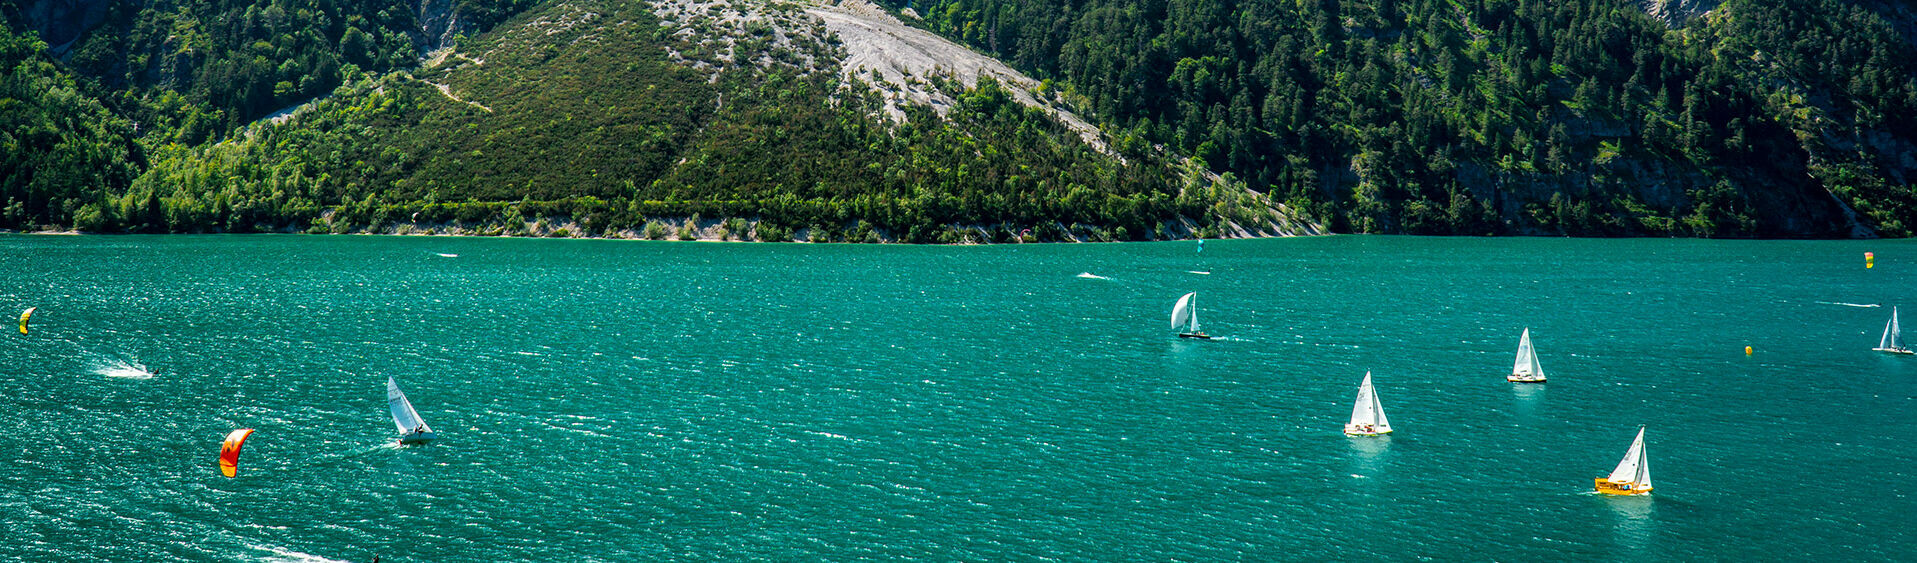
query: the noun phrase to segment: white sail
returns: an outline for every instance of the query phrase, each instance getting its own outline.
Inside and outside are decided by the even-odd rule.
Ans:
[[[1193,291],[1190,306],[1190,322],[1188,332],[1200,332],[1200,325],[1199,321],[1198,308],[1196,304],[1196,293]]]
[[[1886,327],[1884,334],[1880,340],[1880,344],[1879,349],[1896,349],[1902,347],[1901,340],[1901,332],[1898,317],[1897,308],[1893,306],[1893,315]]]
[[[1194,304],[1196,292],[1183,295],[1175,304],[1171,317],[1171,327],[1175,330],[1183,329],[1189,331],[1195,331],[1197,325],[1195,308]],[[1189,325],[1189,329],[1184,328]]]
[[[1512,375],[1529,377],[1542,375],[1542,370],[1533,348],[1527,327],[1522,334],[1518,348]]]
[[[1651,487],[1650,479],[1644,441],[1645,428],[1641,428],[1630,448],[1619,464],[1607,478],[1609,482],[1622,484],[1627,483],[1632,484],[1634,489],[1645,489]]]
[[[432,432],[420,418],[417,413],[398,386],[393,378],[389,377],[387,388],[387,392],[390,410],[397,428],[403,434],[411,433],[417,430],[424,432]]]
[[[1362,382],[1355,400],[1349,427],[1355,427],[1369,424],[1375,433],[1385,433],[1391,430],[1386,416],[1372,384],[1371,373],[1368,371]]]

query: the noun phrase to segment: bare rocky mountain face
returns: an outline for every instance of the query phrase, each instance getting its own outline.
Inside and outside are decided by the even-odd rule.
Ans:
[[[1039,82],[997,60],[922,29],[909,26],[867,0],[843,0],[838,3],[809,5],[805,11],[824,23],[827,30],[837,35],[847,52],[840,69],[846,77],[862,80],[888,94],[888,111],[895,119],[904,117],[897,105],[902,101],[931,105],[942,113],[955,101],[930,87],[925,79],[936,74],[955,79],[969,87],[975,86],[981,77],[991,77],[1010,90],[1020,103],[1046,111],[1075,131],[1088,143],[1103,150],[1103,136],[1097,127],[1038,92]]]
[[[1649,15],[1671,27],[1681,27],[1696,18],[1705,15],[1722,3],[1722,0],[1639,0],[1640,7]]]
[[[460,16],[452,0],[417,0],[417,18],[420,28],[414,32],[414,40],[424,53],[452,45],[459,35],[470,31],[469,26]]]

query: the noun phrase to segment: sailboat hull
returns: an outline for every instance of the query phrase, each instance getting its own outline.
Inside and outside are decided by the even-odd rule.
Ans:
[[[405,434],[401,436],[399,440],[401,444],[419,444],[431,442],[436,438],[436,433],[430,432],[424,432]]]
[[[1628,496],[1647,495],[1652,492],[1653,487],[1639,487],[1635,485],[1626,483],[1624,484],[1614,483],[1605,478],[1595,478],[1595,486],[1598,493],[1611,495]]]
[[[1184,338],[1192,339],[1209,340],[1213,338],[1209,335],[1202,332],[1185,332],[1183,333],[1179,333],[1179,337]]]
[[[1897,355],[1917,355],[1917,352],[1904,348],[1874,348],[1873,351],[1875,351]]]
[[[1347,424],[1345,428],[1345,434],[1352,437],[1367,436],[1380,436],[1390,434],[1393,430],[1387,427],[1381,430],[1374,428],[1368,428],[1358,425],[1353,425]]]
[[[1512,382],[1517,382],[1540,383],[1546,382],[1546,376],[1542,375],[1518,374],[1512,374],[1507,376],[1507,381]]]

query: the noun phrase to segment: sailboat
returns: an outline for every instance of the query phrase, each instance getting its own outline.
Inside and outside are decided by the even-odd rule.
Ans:
[[[1376,436],[1390,433],[1392,430],[1373,387],[1371,375],[1368,371],[1362,382],[1355,400],[1351,418],[1344,430],[1348,436]]]
[[[1648,467],[1648,459],[1644,442],[1645,428],[1640,425],[1640,429],[1630,448],[1616,468],[1606,477],[1595,478],[1596,491],[1603,494],[1622,495],[1641,495],[1650,494],[1653,488]]]
[[[1546,382],[1546,377],[1542,370],[1532,345],[1527,327],[1521,336],[1513,371],[1506,379],[1511,382]]]
[[[1204,339],[1209,341],[1212,337],[1200,330],[1195,302],[1196,298],[1196,291],[1184,295],[1175,303],[1171,318],[1171,328],[1180,331],[1178,335],[1182,338]]]
[[[393,378],[389,377],[387,388],[388,401],[392,416],[400,434],[400,444],[428,442],[436,438],[435,434],[421,419]]]
[[[1917,354],[1904,346],[1901,341],[1900,325],[1898,319],[1897,308],[1893,306],[1893,315],[1887,324],[1879,345],[1872,350],[1889,353],[1909,355]]]

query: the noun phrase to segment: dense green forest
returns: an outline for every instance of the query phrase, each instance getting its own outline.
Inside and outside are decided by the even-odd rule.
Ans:
[[[1136,240],[1225,235],[1244,226],[1320,222],[1337,232],[1717,236],[1908,236],[1917,219],[1910,177],[1917,165],[1917,49],[1909,7],[1881,0],[1731,1],[1657,20],[1633,0],[879,0],[907,22],[964,43],[1044,81],[1036,93],[1101,125],[1106,145],[1090,145],[1046,112],[1015,101],[1012,87],[989,79],[967,86],[936,75],[916,77],[953,101],[944,107],[907,104],[902,121],[880,110],[898,93],[838,72],[841,44],[796,3],[695,3],[704,20],[664,26],[651,3],[623,0],[482,1],[276,0],[269,2],[150,0],[0,0],[1,134],[0,228],[136,232],[453,232],[508,235],[756,238],[762,240],[877,241]]]
[[[1865,229],[1905,237],[1917,223],[1909,178],[1917,119],[1917,52],[1896,24],[1910,26],[1908,6],[1866,0],[1730,1],[1674,30],[1646,15],[1633,0],[919,0],[913,7],[925,27],[996,55],[1063,90],[1068,99],[1118,130],[1198,156],[1215,170],[1233,172],[1280,197],[1331,204],[1339,230],[1362,232],[1844,236],[1854,234],[1844,206],[1859,212]]]
[[[141,150],[132,137],[132,123],[109,112],[100,102],[84,93],[76,82],[43,56],[44,43],[34,37],[17,35],[0,28],[0,138],[0,193],[6,200],[0,211],[0,225],[25,226],[45,217],[71,217],[77,204],[110,196],[112,188],[127,186],[140,172]]]

